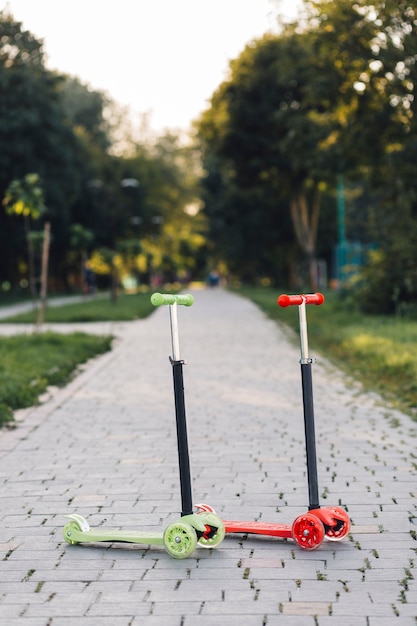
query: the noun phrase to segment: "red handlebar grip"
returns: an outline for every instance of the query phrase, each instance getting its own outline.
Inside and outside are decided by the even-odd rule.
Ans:
[[[311,294],[289,295],[283,294],[278,297],[277,301],[278,305],[285,308],[291,305],[311,304],[320,305],[324,302],[325,299],[323,293],[314,293],[316,294]]]

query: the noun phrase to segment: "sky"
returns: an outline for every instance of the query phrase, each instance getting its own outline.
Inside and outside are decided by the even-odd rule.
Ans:
[[[294,17],[302,0],[181,0],[0,0],[0,10],[8,9],[17,21],[44,43],[46,66],[50,69],[75,76],[95,90],[103,91],[119,104],[128,107],[133,117],[147,114],[150,128],[158,134],[168,129],[187,129],[192,121],[207,107],[214,91],[227,76],[229,62],[240,54],[247,43],[268,31],[277,32],[277,12],[289,18]]]

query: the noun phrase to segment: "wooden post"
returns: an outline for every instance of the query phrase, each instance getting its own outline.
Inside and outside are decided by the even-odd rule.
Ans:
[[[50,238],[50,223],[46,221],[44,228],[44,235],[42,251],[41,283],[40,300],[40,304],[38,314],[37,327],[39,328],[43,323],[47,300],[48,267],[49,254]]]

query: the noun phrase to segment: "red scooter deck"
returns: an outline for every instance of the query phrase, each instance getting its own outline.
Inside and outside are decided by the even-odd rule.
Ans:
[[[292,525],[254,521],[223,520],[226,534],[254,534],[289,539],[293,539],[302,549],[313,550],[319,547],[325,538],[331,541],[339,541],[348,535],[351,525],[349,515],[343,508],[336,506],[330,506],[311,510],[304,514],[299,515],[294,521]],[[196,509],[207,512],[214,512],[213,508],[206,504],[198,504]]]
[[[264,522],[223,520],[226,533],[239,533],[246,534],[244,533],[265,535],[273,537],[287,538],[291,538],[293,537],[291,525],[270,523]]]

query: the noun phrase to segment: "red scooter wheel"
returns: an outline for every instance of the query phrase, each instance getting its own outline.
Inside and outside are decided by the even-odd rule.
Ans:
[[[325,534],[326,538],[332,541],[339,541],[346,537],[350,530],[351,526],[351,521],[349,515],[343,508],[335,506],[337,507],[331,507],[328,509],[331,513],[333,517],[335,524],[330,527],[326,525],[325,530]]]
[[[325,531],[324,526],[320,519],[314,515],[307,513],[296,518],[292,526],[292,536],[296,543],[302,548],[306,550],[313,550],[319,547],[323,542],[325,535]]]

